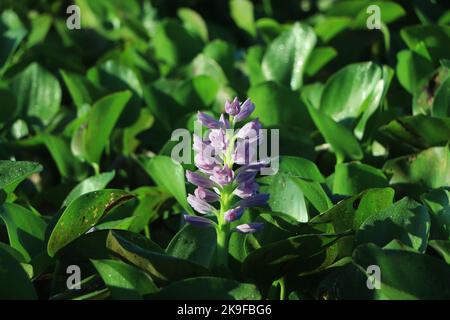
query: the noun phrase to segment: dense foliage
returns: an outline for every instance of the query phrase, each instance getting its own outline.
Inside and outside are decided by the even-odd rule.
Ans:
[[[5,0],[0,3],[0,253],[0,299],[192,299],[450,299],[450,13],[448,0],[357,1],[187,0],[75,0],[81,11],[81,29],[68,29],[66,8],[73,3],[61,0]],[[184,215],[197,215],[186,199],[195,189],[186,181],[185,172],[194,170],[194,165],[174,163],[170,157],[175,141],[170,141],[173,130],[180,128],[194,129],[198,109],[218,119],[226,101],[238,97],[242,102],[249,97],[256,107],[252,115],[266,128],[279,129],[280,167],[276,174],[257,178],[262,192],[271,196],[266,207],[250,207],[239,213],[239,221],[229,220],[228,230],[252,222],[264,227],[253,233],[230,233],[226,270],[215,268],[220,258],[215,229],[185,223]],[[380,8],[381,29],[368,29],[369,5]],[[380,286],[372,282],[374,265],[381,273]],[[77,271],[82,271],[78,290],[76,280]]]

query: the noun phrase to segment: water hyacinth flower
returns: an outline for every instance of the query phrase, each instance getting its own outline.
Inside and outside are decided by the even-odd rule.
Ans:
[[[187,198],[188,203],[192,206],[191,207],[195,210],[200,213],[205,214],[211,213],[215,211],[214,207],[204,200],[203,200],[198,197],[191,194],[189,194]]]
[[[238,114],[234,117],[234,121],[237,122],[243,121],[244,120],[248,118],[253,112],[255,108],[255,106],[250,100],[249,98],[240,105],[240,109]]]
[[[260,169],[268,164],[256,161],[257,148],[261,140],[260,131],[263,127],[257,118],[245,124],[239,129],[234,127],[237,123],[246,120],[255,109],[255,105],[248,99],[242,103],[236,98],[232,101],[225,102],[225,111],[218,120],[202,112],[198,112],[198,121],[205,127],[209,129],[206,140],[195,134],[193,148],[196,153],[194,159],[198,172],[186,171],[186,177],[189,182],[197,186],[194,195],[188,194],[188,201],[192,208],[201,214],[212,214],[216,216],[217,224],[204,217],[185,216],[186,222],[202,227],[215,226],[217,233],[217,244],[218,252],[222,252],[222,256],[218,257],[222,266],[226,266],[229,236],[232,231],[243,233],[252,233],[260,230],[263,224],[255,223],[248,223],[239,225],[232,229],[230,224],[240,220],[246,209],[266,205],[270,195],[259,193],[259,186],[255,179]]]
[[[253,233],[259,231],[265,225],[262,223],[252,223],[248,224],[244,224],[240,225],[235,228],[237,232],[242,233]]]
[[[186,177],[188,181],[189,182],[199,187],[210,188],[214,186],[214,183],[207,177],[201,174],[187,170],[186,173]]]
[[[234,116],[238,115],[241,109],[239,101],[237,97],[236,96],[232,102],[231,102],[227,100],[225,104],[225,109],[226,113],[232,116]]]
[[[213,223],[211,220],[203,217],[188,215],[184,215],[184,217],[185,221],[186,221],[200,227],[209,227],[214,224]]]

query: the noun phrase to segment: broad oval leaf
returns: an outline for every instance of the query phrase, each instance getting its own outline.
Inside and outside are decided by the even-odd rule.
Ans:
[[[332,263],[335,257],[331,251],[327,252],[327,248],[331,247],[343,235],[331,234],[307,234],[292,237],[264,246],[250,253],[243,262],[243,271],[247,278],[255,279],[261,283],[269,283],[287,274],[298,275],[304,272],[309,272],[325,266]]]
[[[62,91],[58,80],[52,74],[36,63],[33,63],[13,79],[12,84],[12,88],[16,95],[18,107],[25,115],[31,118],[36,118],[40,120],[42,125],[47,125],[59,111],[62,97]]]
[[[274,80],[290,86],[293,90],[297,90],[302,86],[303,80],[303,75],[306,63],[316,43],[317,39],[315,34],[312,28],[304,24],[296,23],[291,28],[279,35],[269,46],[262,61],[262,70],[267,80]]]
[[[115,175],[115,171],[110,171],[112,172],[107,172],[96,175],[88,178],[84,180],[74,187],[70,193],[67,196],[63,202],[62,207],[68,206],[72,201],[84,194],[95,191],[105,188],[108,183],[113,179]]]
[[[359,143],[353,134],[343,125],[334,121],[329,116],[312,106],[307,105],[311,117],[319,130],[325,139],[331,146],[336,155],[338,162],[341,162],[347,158],[358,160],[363,157],[363,152]]]
[[[3,189],[7,192],[13,192],[17,185],[28,177],[35,173],[42,171],[43,167],[38,163],[26,161],[18,161],[0,160],[0,189]]]
[[[94,266],[111,292],[113,299],[124,300],[140,300],[146,295],[157,291],[158,289],[151,279],[150,276],[141,270],[133,266],[117,260],[91,260]]]
[[[371,62],[348,65],[340,70],[331,77],[326,83],[321,97],[320,110],[329,116],[334,120],[339,122],[345,120],[353,120],[360,116],[374,100],[379,103],[384,83],[382,79],[383,73],[382,68]],[[377,89],[381,82],[381,90]]]
[[[450,266],[444,262],[428,255],[399,250],[383,250],[372,244],[366,244],[358,247],[353,254],[353,259],[364,271],[371,265],[375,265],[379,266],[381,271],[380,286],[380,290],[374,290],[378,299],[400,299],[404,300],[415,299],[450,299]]]
[[[109,95],[101,99],[95,103],[89,113],[85,129],[83,132],[83,146],[82,155],[89,162],[98,164],[104,149],[108,143],[111,134],[121,114],[133,94],[127,90]]]
[[[390,184],[400,184],[407,183],[430,188],[437,188],[450,185],[450,151],[448,145],[444,147],[435,147],[427,149],[417,154],[410,155],[392,159],[386,162],[383,168],[388,174],[392,176],[390,180]]]
[[[387,245],[393,239],[397,239],[409,246],[422,252],[426,250],[430,229],[430,217],[427,208],[414,201],[407,198],[404,198],[390,207],[373,214],[366,219],[356,234],[355,240],[356,244],[369,243],[374,243],[381,247]]]
[[[213,258],[216,247],[216,233],[215,228],[204,228],[200,229],[192,225],[187,224],[173,237],[166,250],[166,253],[172,256],[183,259],[189,260],[205,267],[205,268],[209,268]]]
[[[123,202],[134,197],[125,191],[112,189],[91,192],[82,195],[71,203],[64,211],[57,222],[50,235],[47,247],[48,254],[52,257],[61,249],[77,238],[85,233],[98,223],[110,210]]]
[[[378,169],[366,164],[357,162],[352,162],[348,163],[341,163],[336,165],[333,182],[333,193],[343,195],[355,195],[367,189],[374,188],[382,188],[388,186],[388,181],[382,170]]]
[[[11,203],[5,203],[0,208],[0,217],[5,223],[7,228],[10,245],[21,253],[22,253],[28,263],[33,258],[45,251],[46,249],[44,241],[47,224],[44,219],[24,207]]]
[[[190,261],[174,257],[167,254],[149,239],[143,238],[139,234],[123,231],[111,231],[107,240],[107,247],[113,254],[138,267],[149,273],[157,285],[164,284],[168,282],[198,276],[204,276],[209,275],[209,271],[203,267]]]
[[[163,188],[164,191],[172,195],[185,210],[193,215],[193,211],[187,202],[186,188],[185,181],[184,169],[179,163],[175,163],[170,157],[164,156],[156,156],[152,158],[141,158],[141,163],[146,171],[152,178],[159,187]]]

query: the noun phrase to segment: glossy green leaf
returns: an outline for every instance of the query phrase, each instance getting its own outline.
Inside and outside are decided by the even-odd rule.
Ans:
[[[40,164],[34,162],[22,161],[18,161],[0,160],[0,188],[7,192],[11,192],[15,189],[18,184],[33,174],[41,172],[43,168]]]
[[[84,194],[91,192],[100,190],[106,187],[107,184],[113,179],[115,175],[115,171],[110,171],[112,172],[107,172],[87,178],[74,187],[72,190],[67,196],[63,202],[62,207],[66,207],[73,201],[77,198]]]
[[[358,230],[363,222],[376,213],[389,207],[392,205],[394,194],[394,190],[390,188],[384,188],[382,189],[370,189],[350,198],[342,200],[327,211],[312,219],[311,222],[318,223],[322,223],[331,222],[333,225],[336,232],[343,232],[350,229],[354,230]]]
[[[297,90],[302,86],[304,69],[307,61],[316,43],[316,36],[313,30],[308,26],[296,22],[291,29],[284,32],[273,41],[269,46],[264,56],[262,63],[262,70],[267,80],[273,80],[290,86],[293,90]]]
[[[56,77],[37,63],[32,63],[12,80],[12,89],[16,95],[18,108],[25,115],[32,119],[30,120],[36,119],[43,125],[47,125],[55,116],[59,112],[62,96],[62,91],[59,83]]]
[[[333,59],[335,58],[338,53],[334,48],[330,47],[318,47],[313,50],[305,68],[305,72],[309,77],[314,75]]]
[[[219,82],[212,77],[208,75],[200,75],[191,79],[184,81],[177,86],[176,91],[173,95],[175,100],[181,105],[193,111],[193,108],[202,109],[211,105],[214,101],[218,92],[219,88]]]
[[[441,255],[447,264],[450,264],[450,241],[448,240],[430,240],[429,242],[429,246],[433,248],[439,255]]]
[[[156,157],[145,159],[141,159],[141,163],[145,170],[150,175],[157,185],[164,189],[164,191],[170,194],[179,202],[183,209],[190,213],[194,213],[187,202],[187,198],[185,180],[185,176],[183,168],[181,165],[173,161],[170,157],[164,156],[156,156]]]
[[[198,36],[200,38],[204,41],[208,41],[208,31],[206,23],[203,19],[198,13],[191,9],[187,8],[181,8],[177,10],[177,14],[182,21],[185,28],[194,35]]]
[[[41,137],[44,143],[51,155],[56,164],[61,175],[65,178],[78,179],[82,174],[82,164],[72,153],[70,149],[69,144],[64,138],[47,134],[43,134]]]
[[[305,198],[301,188],[297,182],[298,178],[292,177],[285,173],[280,172],[272,177],[271,177],[269,186],[265,188],[261,188],[261,191],[270,194],[269,202],[268,203],[272,211],[286,214],[300,222],[308,222],[308,213]]]
[[[353,121],[358,117],[375,101],[379,103],[384,83],[382,79],[383,74],[381,68],[372,62],[349,65],[335,73],[326,83],[321,97],[320,110],[329,116],[334,120],[339,122],[344,120]]]
[[[124,231],[111,231],[107,240],[107,246],[109,250],[119,257],[150,274],[155,283],[160,284],[192,277],[209,275],[209,271],[203,267],[187,260],[174,257],[167,254],[155,244],[149,240],[137,234],[132,233],[128,233]]]
[[[87,78],[82,75],[62,70],[61,72],[62,78],[72,98],[77,109],[79,110],[85,105],[91,105],[102,96],[103,90],[97,87],[94,83],[90,82]]]
[[[390,207],[373,214],[366,219],[356,234],[356,244],[369,243],[374,243],[379,246],[383,246],[387,244],[393,239],[397,239],[409,246],[422,252],[426,249],[430,231],[430,216],[426,207],[408,198],[404,198]]]
[[[254,10],[252,2],[247,0],[231,0],[229,3],[231,16],[237,26],[248,33],[248,34],[252,36],[256,36],[256,29],[253,10]]]
[[[434,189],[429,192],[422,195],[421,198],[422,202],[428,207],[430,215],[431,223],[430,239],[443,240],[450,240],[450,191],[446,189],[443,188],[439,189]]]
[[[261,63],[263,58],[264,52],[263,48],[260,46],[254,46],[249,48],[246,54],[246,72],[250,82],[252,86],[265,82],[265,77],[262,70]]]
[[[173,237],[166,250],[166,253],[172,256],[183,259],[189,260],[206,268],[208,268],[212,261],[216,247],[216,233],[215,228],[207,228],[201,229],[192,225],[187,224]]]
[[[390,182],[392,184],[405,183],[415,183],[430,188],[437,188],[443,186],[448,186],[450,183],[450,151],[448,146],[443,147],[436,147],[427,149],[417,154],[405,156],[390,160],[386,162],[383,169],[390,175],[392,175]]]
[[[424,149],[434,146],[445,145],[450,139],[450,118],[429,117],[422,115],[416,115],[414,116],[406,116],[393,120],[379,129],[383,134],[392,139],[394,144],[400,142],[412,146],[413,148]]]
[[[450,78],[447,78],[440,86],[437,90],[433,101],[433,105],[432,114],[433,116],[442,117],[450,117]]]
[[[382,188],[388,186],[388,180],[382,171],[371,166],[358,162],[352,162],[348,163],[341,163],[336,165],[333,182],[333,193],[344,195],[355,195],[369,188]]]
[[[47,249],[49,255],[53,257],[59,250],[88,231],[100,221],[111,209],[132,198],[133,196],[122,190],[107,189],[84,194],[71,202],[61,215],[52,231],[48,242]]]
[[[417,50],[418,46],[423,43],[433,59],[445,58],[448,57],[447,50],[445,45],[450,39],[450,26],[424,25],[416,25],[414,26],[409,26],[402,29],[400,33],[402,38],[411,50]]]
[[[258,106],[252,115],[259,118],[260,121],[266,126],[276,126],[282,124],[289,124],[307,129],[312,128],[312,123],[305,106],[300,100],[297,94],[291,91],[287,88],[275,82],[264,82],[249,89],[248,96],[254,104]]]
[[[113,130],[120,115],[131,97],[131,93],[126,91],[109,95],[101,99],[95,103],[89,113],[85,129],[83,132],[83,154],[86,160],[92,163],[99,163],[104,149],[108,143],[110,135]]]
[[[314,28],[314,30],[318,37],[325,43],[329,42],[331,40],[335,37],[341,32],[345,30],[351,24],[352,19],[342,16],[340,17],[328,17],[325,19],[318,21]]]
[[[381,273],[381,285],[380,290],[376,292],[378,299],[420,299],[424,300],[433,299],[448,299],[450,296],[450,266],[444,262],[427,255],[398,250],[383,250],[372,244],[357,247],[353,255],[353,260],[365,270],[371,265],[376,265],[380,267]]]
[[[408,92],[413,93],[419,88],[420,80],[426,76],[433,72],[433,66],[432,62],[418,54],[412,51],[406,50],[398,52],[397,56],[398,64],[397,62],[396,70],[397,76],[401,84]]]
[[[357,140],[347,128],[341,124],[336,122],[323,112],[314,108],[314,107],[307,105],[312,119],[325,139],[331,146],[333,151],[336,155],[338,162],[340,162],[347,158],[358,160],[363,157],[363,152]]]
[[[24,256],[27,262],[39,254],[46,250],[44,241],[47,224],[43,218],[23,207],[12,203],[5,203],[0,208],[0,217],[4,222],[7,228],[8,236],[10,245]]]
[[[124,300],[137,300],[142,299],[143,296],[157,291],[158,289],[152,281],[149,275],[137,268],[123,262],[114,260],[92,260],[93,264],[99,273],[105,283],[111,292],[113,299]]]
[[[331,263],[334,258],[331,252],[327,253],[326,249],[333,245],[340,237],[339,235],[324,234],[322,235],[301,235],[288,238],[262,247],[250,253],[244,261],[243,266],[243,271],[246,276],[262,283],[271,282],[287,274],[292,274],[296,275],[323,267]]]
[[[26,35],[27,31],[14,11],[10,10],[4,10],[1,15],[0,20],[0,70],[4,69],[8,66],[13,54],[19,45]]]
[[[159,24],[156,29],[153,41],[153,44],[155,51],[156,58],[161,61],[166,65],[171,68],[177,65],[180,65],[189,62],[195,55],[201,51],[201,40],[187,32],[183,27],[176,22],[171,20],[167,20]]]
[[[318,182],[325,182],[325,180],[315,163],[309,160],[300,157],[286,156],[281,156],[279,160],[280,164],[279,165],[279,171],[286,173],[290,176]]]

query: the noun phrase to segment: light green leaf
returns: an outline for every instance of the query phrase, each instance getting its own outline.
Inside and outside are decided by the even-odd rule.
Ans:
[[[262,68],[264,75],[267,80],[273,80],[290,86],[293,90],[297,90],[302,86],[303,80],[303,74],[306,63],[316,43],[316,35],[311,27],[296,22],[290,30],[285,31],[270,44],[264,56],[262,63]]]

